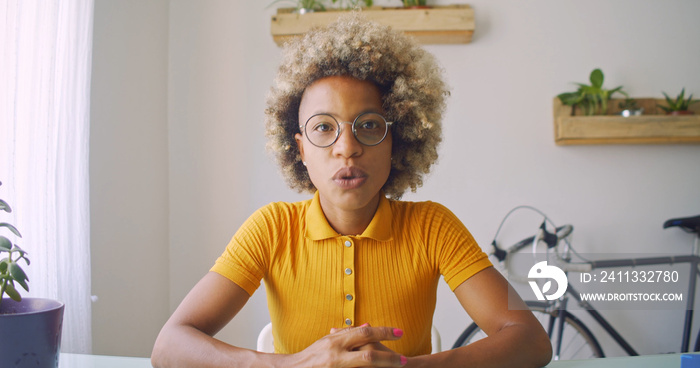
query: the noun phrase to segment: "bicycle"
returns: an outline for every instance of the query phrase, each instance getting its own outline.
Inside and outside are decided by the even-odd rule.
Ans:
[[[686,263],[691,264],[688,285],[688,293],[681,349],[682,353],[688,352],[691,333],[696,283],[699,275],[700,253],[699,245],[700,235],[700,216],[670,219],[664,223],[663,228],[678,227],[694,235],[693,253],[689,255],[598,260],[594,261],[588,260],[578,263],[572,262],[572,253],[578,255],[571,246],[569,238],[573,231],[573,226],[567,225],[556,227],[543,212],[528,206],[519,206],[512,210],[505,216],[494,237],[490,253],[509,271],[511,256],[529,246],[535,247],[541,243],[546,244],[546,249],[554,255],[556,265],[568,276],[568,272],[586,273],[596,269],[658,265],[671,265]],[[587,301],[582,299],[578,291],[570,285],[565,293],[555,300],[539,301],[525,301],[528,307],[542,324],[549,335],[553,348],[553,360],[585,359],[605,356],[603,349],[589,328],[567,308],[570,297],[580,305],[629,356],[640,355],[603,316]],[[510,214],[521,208],[529,208],[543,215],[544,219],[536,235],[523,239],[507,249],[500,248],[496,240],[503,224]],[[452,348],[463,346],[487,336],[476,324],[472,322],[459,337]],[[700,351],[700,330],[694,344],[694,351]],[[556,229],[552,232],[547,230],[547,223]]]

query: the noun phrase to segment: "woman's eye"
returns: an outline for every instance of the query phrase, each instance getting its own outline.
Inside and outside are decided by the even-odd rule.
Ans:
[[[368,121],[362,121],[359,126],[360,129],[365,130],[373,130],[378,128],[379,127],[379,123],[376,121],[370,120],[366,120]]]
[[[333,125],[330,123],[319,123],[314,126],[313,131],[322,133],[331,132],[334,130]]]

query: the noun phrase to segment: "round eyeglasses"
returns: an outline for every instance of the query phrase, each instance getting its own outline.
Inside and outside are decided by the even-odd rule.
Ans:
[[[341,132],[341,124],[351,124],[353,134],[358,141],[367,146],[374,146],[380,144],[386,137],[389,127],[393,122],[387,122],[382,115],[370,112],[361,114],[352,122],[339,122],[334,116],[327,114],[317,114],[310,117],[300,128],[304,133],[312,144],[318,147],[323,148],[333,145],[337,140]]]

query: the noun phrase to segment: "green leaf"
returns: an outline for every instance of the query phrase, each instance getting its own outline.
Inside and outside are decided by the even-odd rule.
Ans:
[[[628,95],[623,91],[621,89],[624,87],[620,86],[619,86],[609,91],[609,97],[612,97],[613,94],[617,92],[619,92],[626,96]]]
[[[658,105],[657,103],[657,107],[661,108],[663,110],[667,113],[669,113],[673,110],[672,109],[666,106]]]
[[[0,210],[4,210],[5,212],[10,213],[12,212],[11,208],[8,203],[3,200],[0,199]]]
[[[575,92],[570,92],[568,93],[564,93],[560,94],[557,96],[564,105],[568,105],[570,106],[580,102],[581,96],[579,93]]]
[[[666,102],[670,105],[672,104],[672,101],[670,97],[666,92],[662,92],[662,93],[665,97]]]
[[[5,291],[10,298],[18,302],[22,299],[20,295],[17,291],[12,283],[13,282],[11,282],[6,285],[6,287]]]
[[[26,281],[28,281],[28,279],[26,275],[22,269],[18,264],[14,262],[10,262],[9,265],[9,272],[12,278],[17,282],[27,291],[29,290]]]
[[[12,245],[11,241],[7,238],[3,236],[0,236],[0,251],[8,251],[8,252],[12,249]]]
[[[593,86],[589,86],[581,84],[580,90],[582,94],[587,95],[595,95],[599,93],[600,89],[596,87]]]
[[[16,235],[16,236],[21,237],[21,235],[19,231],[12,225],[8,223],[0,223],[0,227],[5,227],[7,228]]]
[[[693,100],[692,98],[693,94],[690,94],[690,95],[686,101],[684,103],[684,110],[688,110],[690,106],[691,105],[698,102],[698,100]]]
[[[9,261],[6,257],[5,259],[1,260],[0,261],[0,274],[4,274],[7,272]]]
[[[597,88],[601,88],[603,84],[604,78],[603,72],[599,69],[595,69],[591,72],[590,77],[591,85]]]

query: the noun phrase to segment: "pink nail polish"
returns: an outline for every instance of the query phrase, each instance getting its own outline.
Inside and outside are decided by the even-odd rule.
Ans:
[[[395,328],[393,331],[394,336],[396,337],[400,337],[404,334],[403,330],[399,329],[400,328]]]
[[[364,327],[369,325],[369,323],[365,323],[360,326],[360,327]]]
[[[405,356],[401,356],[401,364],[402,366],[407,364],[407,358]]]

